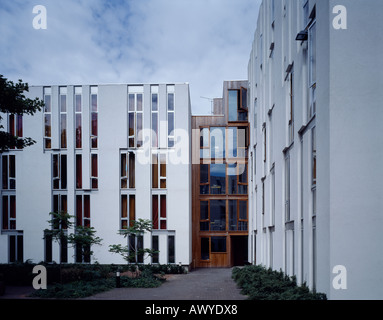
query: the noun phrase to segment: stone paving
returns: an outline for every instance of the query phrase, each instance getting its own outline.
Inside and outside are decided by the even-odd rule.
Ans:
[[[117,288],[78,300],[246,300],[247,296],[242,295],[239,288],[231,277],[232,272],[231,268],[206,268],[201,269],[195,269],[187,274],[177,275],[169,275],[167,280],[159,288]],[[31,287],[7,287],[5,294],[0,299],[39,299],[28,297],[28,294],[35,290]]]
[[[179,275],[171,275],[159,288],[118,288],[105,292],[89,297],[83,299],[87,300],[246,300],[247,296],[242,295],[239,288],[231,277],[232,268],[207,268],[205,269],[197,269],[187,274]]]

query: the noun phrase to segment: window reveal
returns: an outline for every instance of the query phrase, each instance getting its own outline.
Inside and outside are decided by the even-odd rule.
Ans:
[[[59,99],[60,119],[60,148],[65,149],[67,148],[67,88],[65,87],[60,87],[59,90]]]
[[[51,130],[52,120],[51,99],[51,89],[50,87],[46,87],[45,89],[44,87],[44,102],[45,106],[44,109],[44,148],[47,149],[51,149],[51,136],[52,128]]]
[[[143,94],[141,93],[129,93],[128,98],[128,128],[129,144],[129,148],[137,148],[142,147],[143,141]]]
[[[167,210],[166,201],[166,196],[165,194],[157,195],[159,194],[155,194],[153,195],[152,196],[152,217],[153,229],[157,229],[166,230],[167,228],[167,217],[166,208]]]
[[[135,195],[133,194],[122,194],[121,197],[121,223],[120,228],[123,229],[127,229],[128,227],[132,227],[136,217],[135,210],[136,212],[135,205]]]
[[[91,101],[91,109],[90,107],[91,115],[91,148],[93,149],[97,149],[98,147],[98,87],[91,87],[91,97],[90,95]]]
[[[67,156],[64,154],[53,154],[52,157],[52,179],[53,189],[56,190],[62,190],[67,188]]]
[[[75,102],[74,100],[75,106],[75,137],[76,149],[81,149],[82,147],[82,88],[80,87],[75,87]]]

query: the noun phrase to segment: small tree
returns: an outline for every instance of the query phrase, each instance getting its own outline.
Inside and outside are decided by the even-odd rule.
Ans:
[[[7,113],[18,116],[22,116],[24,114],[33,115],[44,107],[44,102],[36,98],[33,100],[25,97],[24,92],[29,92],[29,87],[27,83],[23,83],[20,79],[16,84],[11,81],[9,81],[0,74],[0,112],[7,114]],[[5,152],[12,148],[16,147],[20,149],[35,144],[34,140],[28,137],[26,138],[18,137],[13,133],[0,130],[0,152]],[[4,129],[4,126],[0,124],[0,129]],[[2,120],[2,116],[0,114],[0,121]]]
[[[109,245],[109,252],[120,254],[127,263],[135,266],[134,269],[135,272],[137,268],[137,264],[142,262],[146,258],[151,257],[159,252],[155,250],[147,248],[142,247],[137,245],[137,240],[142,239],[145,232],[151,232],[153,226],[151,220],[140,219],[136,220],[132,220],[129,227],[123,229],[119,231],[119,234],[124,236],[127,240],[128,244],[124,246],[120,244]]]
[[[72,229],[74,224],[71,219],[75,217],[63,211],[59,212],[50,212],[52,219],[48,221],[51,227],[50,229],[44,229],[44,239],[49,238],[58,243],[60,248],[64,242],[76,248],[77,253],[85,257],[85,262],[90,262],[90,258],[93,254],[93,251],[90,250],[93,245],[100,245],[103,240],[95,235],[96,231],[93,227],[75,226],[74,229],[74,233],[68,233],[68,230]],[[60,279],[62,283],[61,271],[62,269],[62,262],[60,257]]]

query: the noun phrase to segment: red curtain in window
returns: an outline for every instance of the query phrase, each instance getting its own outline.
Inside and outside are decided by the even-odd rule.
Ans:
[[[152,198],[152,215],[153,229],[158,229],[158,195],[153,195]]]

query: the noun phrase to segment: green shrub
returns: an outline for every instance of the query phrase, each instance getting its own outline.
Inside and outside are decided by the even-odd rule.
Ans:
[[[310,292],[309,288],[304,284],[298,287],[295,276],[291,277],[287,276],[281,271],[276,271],[271,269],[267,269],[261,266],[258,265],[254,266],[246,266],[242,268],[234,267],[231,275],[241,289],[243,294],[248,295],[250,300],[326,300],[326,294]]]

